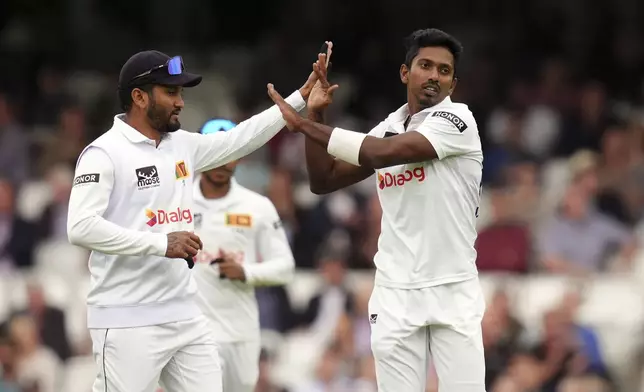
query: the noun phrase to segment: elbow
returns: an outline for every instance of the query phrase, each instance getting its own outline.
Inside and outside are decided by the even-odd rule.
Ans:
[[[68,241],[73,245],[77,246],[86,247],[87,245],[86,239],[87,239],[85,226],[86,226],[85,220],[78,221],[72,221],[68,223],[67,230]]]
[[[79,246],[83,246],[83,234],[82,236],[81,231],[78,227],[78,223],[74,223],[76,224],[69,225],[67,229],[67,232],[68,240],[72,245]]]
[[[331,189],[327,187],[323,184],[315,183],[311,182],[310,185],[310,190],[313,194],[318,195],[325,195],[331,193],[332,191]]]
[[[290,283],[294,280],[295,276],[295,263],[293,259],[291,259],[289,263],[287,268],[285,268],[284,275],[284,282],[282,283],[286,284]]]

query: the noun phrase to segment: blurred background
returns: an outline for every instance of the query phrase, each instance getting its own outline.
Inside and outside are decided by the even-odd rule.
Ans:
[[[366,132],[406,100],[397,72],[404,58],[403,38],[417,28],[438,27],[458,37],[465,46],[454,100],[467,103],[477,119],[485,151],[484,184],[479,220],[478,265],[489,305],[483,322],[489,392],[644,392],[644,225],[644,22],[644,2],[637,0],[452,0],[448,2],[379,0],[273,1],[138,0],[0,0],[0,321],[0,391],[47,392],[89,392],[96,373],[85,318],[85,297],[88,285],[87,252],[66,243],[66,212],[75,161],[82,148],[109,128],[118,109],[116,87],[119,68],[134,52],[151,48],[182,55],[189,70],[204,74],[204,83],[188,92],[181,119],[185,129],[196,131],[208,118],[224,116],[239,122],[269,106],[265,85],[271,81],[283,95],[300,88],[323,40],[335,42],[331,80],[341,86],[329,111],[330,124]],[[298,274],[290,286],[258,289],[264,346],[258,392],[376,391],[366,308],[371,289],[380,215],[374,178],[322,198],[309,192],[301,136],[283,132],[266,146],[244,160],[237,171],[238,182],[271,197],[284,221],[297,262]],[[427,391],[436,391],[435,375],[430,367]]]

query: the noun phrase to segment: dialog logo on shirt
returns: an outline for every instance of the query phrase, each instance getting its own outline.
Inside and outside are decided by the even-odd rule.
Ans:
[[[185,162],[183,160],[178,162],[177,161],[175,168],[175,175],[177,180],[186,179],[189,175]]]
[[[151,188],[160,186],[160,180],[156,166],[150,166],[136,169],[137,183],[139,190]]]
[[[151,227],[168,223],[175,223],[180,222],[193,223],[193,217],[192,213],[190,209],[184,209],[178,208],[172,211],[160,210],[154,211],[150,209],[146,209],[145,213],[148,220],[146,224]]]
[[[387,188],[391,187],[404,186],[408,182],[415,180],[419,182],[423,182],[425,180],[426,176],[424,167],[417,167],[412,170],[405,170],[404,172],[397,174],[392,174],[388,172],[377,172],[378,185],[381,190]]]

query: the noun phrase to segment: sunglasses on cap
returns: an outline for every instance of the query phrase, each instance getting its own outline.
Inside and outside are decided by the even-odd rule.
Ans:
[[[235,122],[225,119],[213,119],[206,122],[201,129],[200,133],[205,135],[215,133],[220,131],[225,132],[230,130],[236,126]]]
[[[166,68],[169,75],[179,75],[183,73],[184,67],[183,60],[181,56],[175,56],[171,58],[164,64],[154,67],[149,70],[142,73],[132,78],[129,83],[130,84],[139,79],[149,75],[157,71]]]

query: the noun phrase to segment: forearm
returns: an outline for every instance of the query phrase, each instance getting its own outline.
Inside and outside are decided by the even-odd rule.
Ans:
[[[234,128],[224,134],[219,133],[203,136],[203,147],[198,149],[198,161],[202,164],[198,166],[198,171],[205,171],[220,166],[248,155],[260,148],[284,128],[286,124],[278,107],[274,105],[260,113],[240,123]],[[300,93],[295,92],[285,100],[297,110],[302,110],[306,105]]]
[[[369,169],[376,169],[389,166],[393,163],[396,157],[389,152],[387,140],[370,136],[366,136],[359,148],[358,161],[360,166]],[[304,134],[314,142],[328,151],[329,145],[334,128],[308,119],[304,119],[297,129]],[[356,135],[364,136],[364,134],[350,131],[343,131]],[[350,162],[349,163],[355,164],[358,162]]]
[[[244,270],[246,277],[246,281],[249,285],[258,286],[262,286],[283,285],[288,283],[292,280],[294,273],[294,262],[292,258],[288,257],[280,257],[266,260],[261,263],[244,265]]]
[[[68,237],[71,244],[79,246],[106,254],[115,254],[132,256],[139,255],[151,255],[164,256],[167,249],[167,236],[162,233],[157,233],[141,232],[121,227],[98,216],[94,215],[78,219],[71,219],[68,228]]]
[[[307,169],[309,176],[310,185],[312,190],[324,190],[327,186],[328,182],[332,180],[333,169],[335,162],[335,158],[328,153],[323,143],[315,142],[309,137],[305,137],[305,150]],[[308,115],[308,119],[317,123],[324,123],[323,115],[321,112],[309,111]]]

